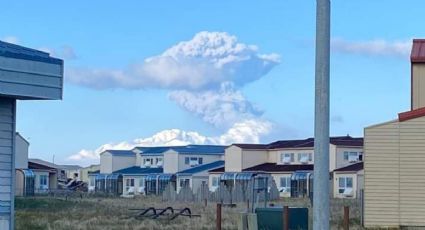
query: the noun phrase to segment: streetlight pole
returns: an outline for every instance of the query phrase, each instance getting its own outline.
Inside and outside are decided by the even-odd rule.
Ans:
[[[315,155],[314,170],[313,197],[313,230],[329,230],[329,203],[330,199],[329,190],[329,100],[330,53],[330,0],[317,0],[316,23],[316,52],[315,75],[315,132],[314,151]]]

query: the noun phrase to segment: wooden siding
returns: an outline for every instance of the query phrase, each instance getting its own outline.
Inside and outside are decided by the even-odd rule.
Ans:
[[[14,169],[14,157],[15,113],[16,102],[14,99],[4,98],[0,98],[0,154],[1,158],[0,167],[0,229],[13,229],[13,218],[11,214],[14,210],[14,192],[12,189],[14,185],[14,178],[15,174]]]
[[[46,63],[38,61],[18,59],[9,57],[0,56],[0,95],[6,95],[21,99],[62,99],[63,77],[63,64]]]
[[[400,222],[399,203],[400,192],[399,187],[399,125],[397,121],[391,122],[371,127],[365,128],[364,156],[365,160],[364,165],[365,180],[364,207],[364,222],[366,227],[381,226],[399,226]]]
[[[425,144],[425,117],[421,117],[399,123],[400,133],[400,224],[403,226],[425,226]]]

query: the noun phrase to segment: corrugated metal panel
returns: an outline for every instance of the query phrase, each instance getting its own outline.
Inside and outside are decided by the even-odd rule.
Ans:
[[[370,127],[365,129],[365,143],[364,147],[365,157],[364,167],[365,177],[365,193],[364,222],[366,227],[379,226],[399,226],[400,221],[399,206],[399,139],[398,122],[395,121],[377,126]]]
[[[0,226],[4,226],[0,229],[8,229],[8,227],[13,228],[11,213],[13,213],[14,200],[13,197],[14,197],[12,188],[14,181],[13,165],[14,159],[13,149],[14,143],[15,115],[14,117],[16,103],[14,99],[0,98],[0,153],[5,163],[0,164],[0,181],[2,182],[0,188]]]

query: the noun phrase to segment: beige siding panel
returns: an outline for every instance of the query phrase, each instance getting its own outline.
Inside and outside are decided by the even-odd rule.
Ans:
[[[225,149],[225,171],[228,172],[238,172],[242,171],[242,149],[236,146],[233,145]]]
[[[400,225],[418,225],[425,226],[425,169],[424,165],[425,161],[425,117],[423,117],[401,122],[400,123]],[[421,105],[425,105],[425,91],[421,92],[420,93],[419,101]],[[420,81],[425,87],[425,78]]]
[[[398,123],[394,121],[377,126],[373,126],[365,129],[365,141],[364,145],[365,163],[364,167],[365,175],[365,226],[369,227],[378,226],[399,226],[399,153],[399,138]]]

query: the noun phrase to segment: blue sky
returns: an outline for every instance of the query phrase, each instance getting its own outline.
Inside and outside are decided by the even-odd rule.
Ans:
[[[19,101],[17,130],[31,142],[30,156],[51,160],[54,154],[58,163],[73,163],[86,164],[96,162],[98,152],[105,148],[127,148],[137,145],[192,143],[267,142],[279,139],[308,137],[313,135],[315,1],[209,1],[145,1],[107,2],[103,1],[41,2],[3,1],[0,17],[0,39],[43,50],[65,59],[66,76],[63,101]],[[410,101],[410,67],[408,55],[411,39],[425,36],[418,18],[425,6],[425,1],[385,1],[385,8],[380,1],[340,1],[332,1],[331,114],[331,134],[362,136],[364,126],[394,119],[398,112],[409,110]],[[246,46],[240,52],[235,49],[236,57],[250,59],[225,65],[217,72],[211,57],[206,57],[202,45],[209,45],[217,38]],[[169,70],[168,56],[179,60],[176,70]],[[183,48],[197,47],[198,57],[189,56]],[[176,73],[174,82],[169,79],[169,72]],[[199,73],[199,78],[188,76],[184,73]],[[189,43],[180,50],[178,44],[184,41]],[[204,38],[210,43],[196,43]],[[154,62],[146,63],[147,58],[153,58]],[[157,72],[151,74],[152,67]]]

